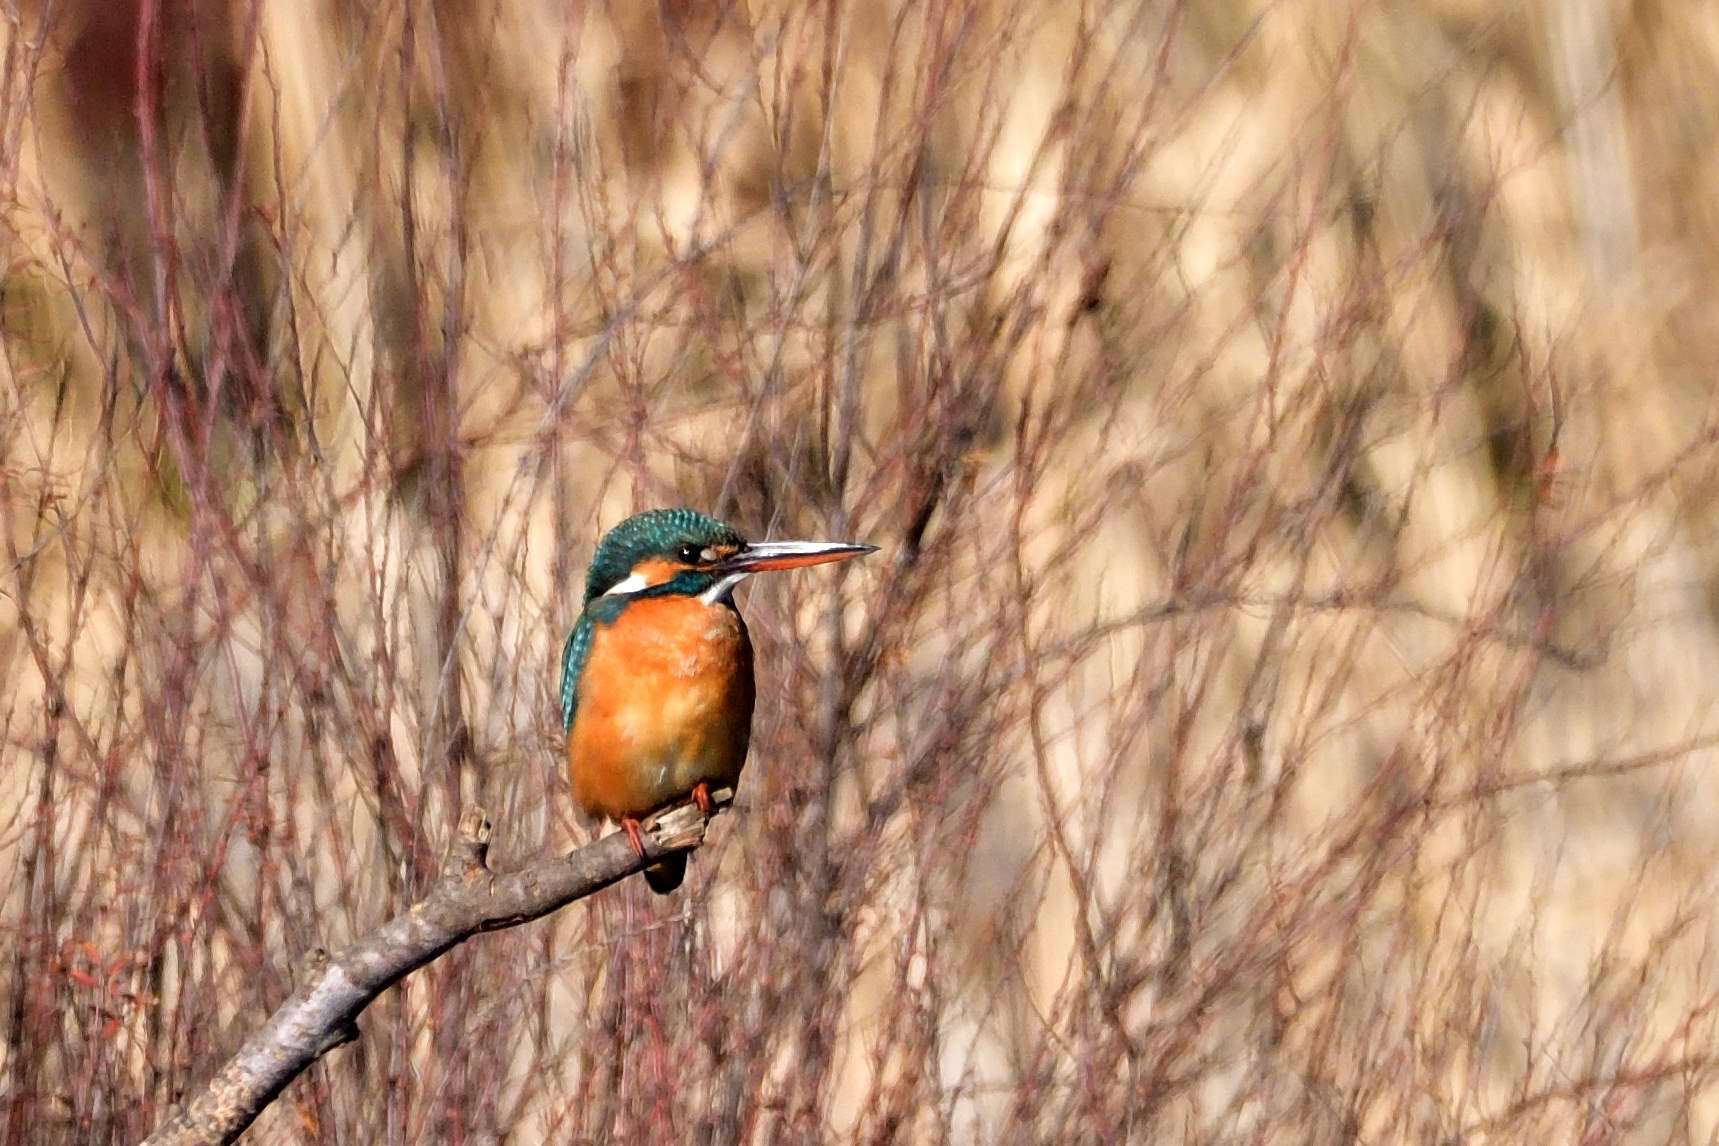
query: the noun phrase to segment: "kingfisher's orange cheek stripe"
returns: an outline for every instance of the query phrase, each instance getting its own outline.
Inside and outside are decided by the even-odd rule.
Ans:
[[[672,580],[678,573],[691,567],[682,563],[660,558],[651,558],[637,563],[633,568],[633,573],[642,577],[645,587],[660,585]]]

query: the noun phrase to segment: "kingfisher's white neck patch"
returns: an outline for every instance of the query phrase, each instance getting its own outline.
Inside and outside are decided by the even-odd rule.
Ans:
[[[635,571],[606,590],[603,595],[626,595],[637,592],[648,587],[648,582],[643,574]]]
[[[751,574],[744,572],[727,574],[699,596],[699,600],[706,605],[715,605],[731,596],[732,592],[739,583],[747,578]]]

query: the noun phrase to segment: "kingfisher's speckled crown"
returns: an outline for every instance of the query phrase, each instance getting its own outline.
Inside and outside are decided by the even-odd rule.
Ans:
[[[615,526],[600,541],[589,568],[585,596],[587,602],[593,601],[630,575],[637,563],[651,556],[674,557],[684,545],[699,549],[707,547],[739,547],[747,544],[741,534],[729,525],[689,508],[678,507],[652,510],[634,515]]]

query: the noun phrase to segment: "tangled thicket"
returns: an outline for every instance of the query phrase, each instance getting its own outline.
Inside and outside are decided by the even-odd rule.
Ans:
[[[502,867],[585,839],[560,778],[554,664],[595,536],[635,507],[686,502],[760,535],[860,537],[889,551],[863,564],[744,589],[762,675],[751,768],[681,895],[659,902],[626,885],[544,922],[469,943],[392,992],[256,1125],[257,1141],[1704,1141],[1716,1130],[1714,668],[1715,295],[1719,20],[1706,4],[1276,0],[799,5],[9,0],[0,27],[0,673],[0,1138],[36,1142],[135,1141],[291,991],[294,962],[386,919],[428,885],[465,804],[490,808]]]

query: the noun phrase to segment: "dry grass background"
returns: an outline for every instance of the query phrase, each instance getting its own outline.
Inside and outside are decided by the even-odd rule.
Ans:
[[[764,678],[743,798],[672,901],[623,887],[551,921],[478,940],[396,990],[252,1130],[257,1142],[713,1141],[1668,1142],[1719,1135],[1715,764],[1714,297],[1719,278],[1719,9],[1678,0],[911,3],[784,5],[9,0],[0,30],[1,454],[0,704],[0,1138],[20,1143],[136,1140],[288,991],[294,960],[376,923],[423,887],[465,800],[492,810],[500,867],[582,840],[559,773],[553,673],[592,542],[630,509],[683,502],[717,510],[756,534],[857,536],[889,551],[844,573],[780,578],[744,591]]]

